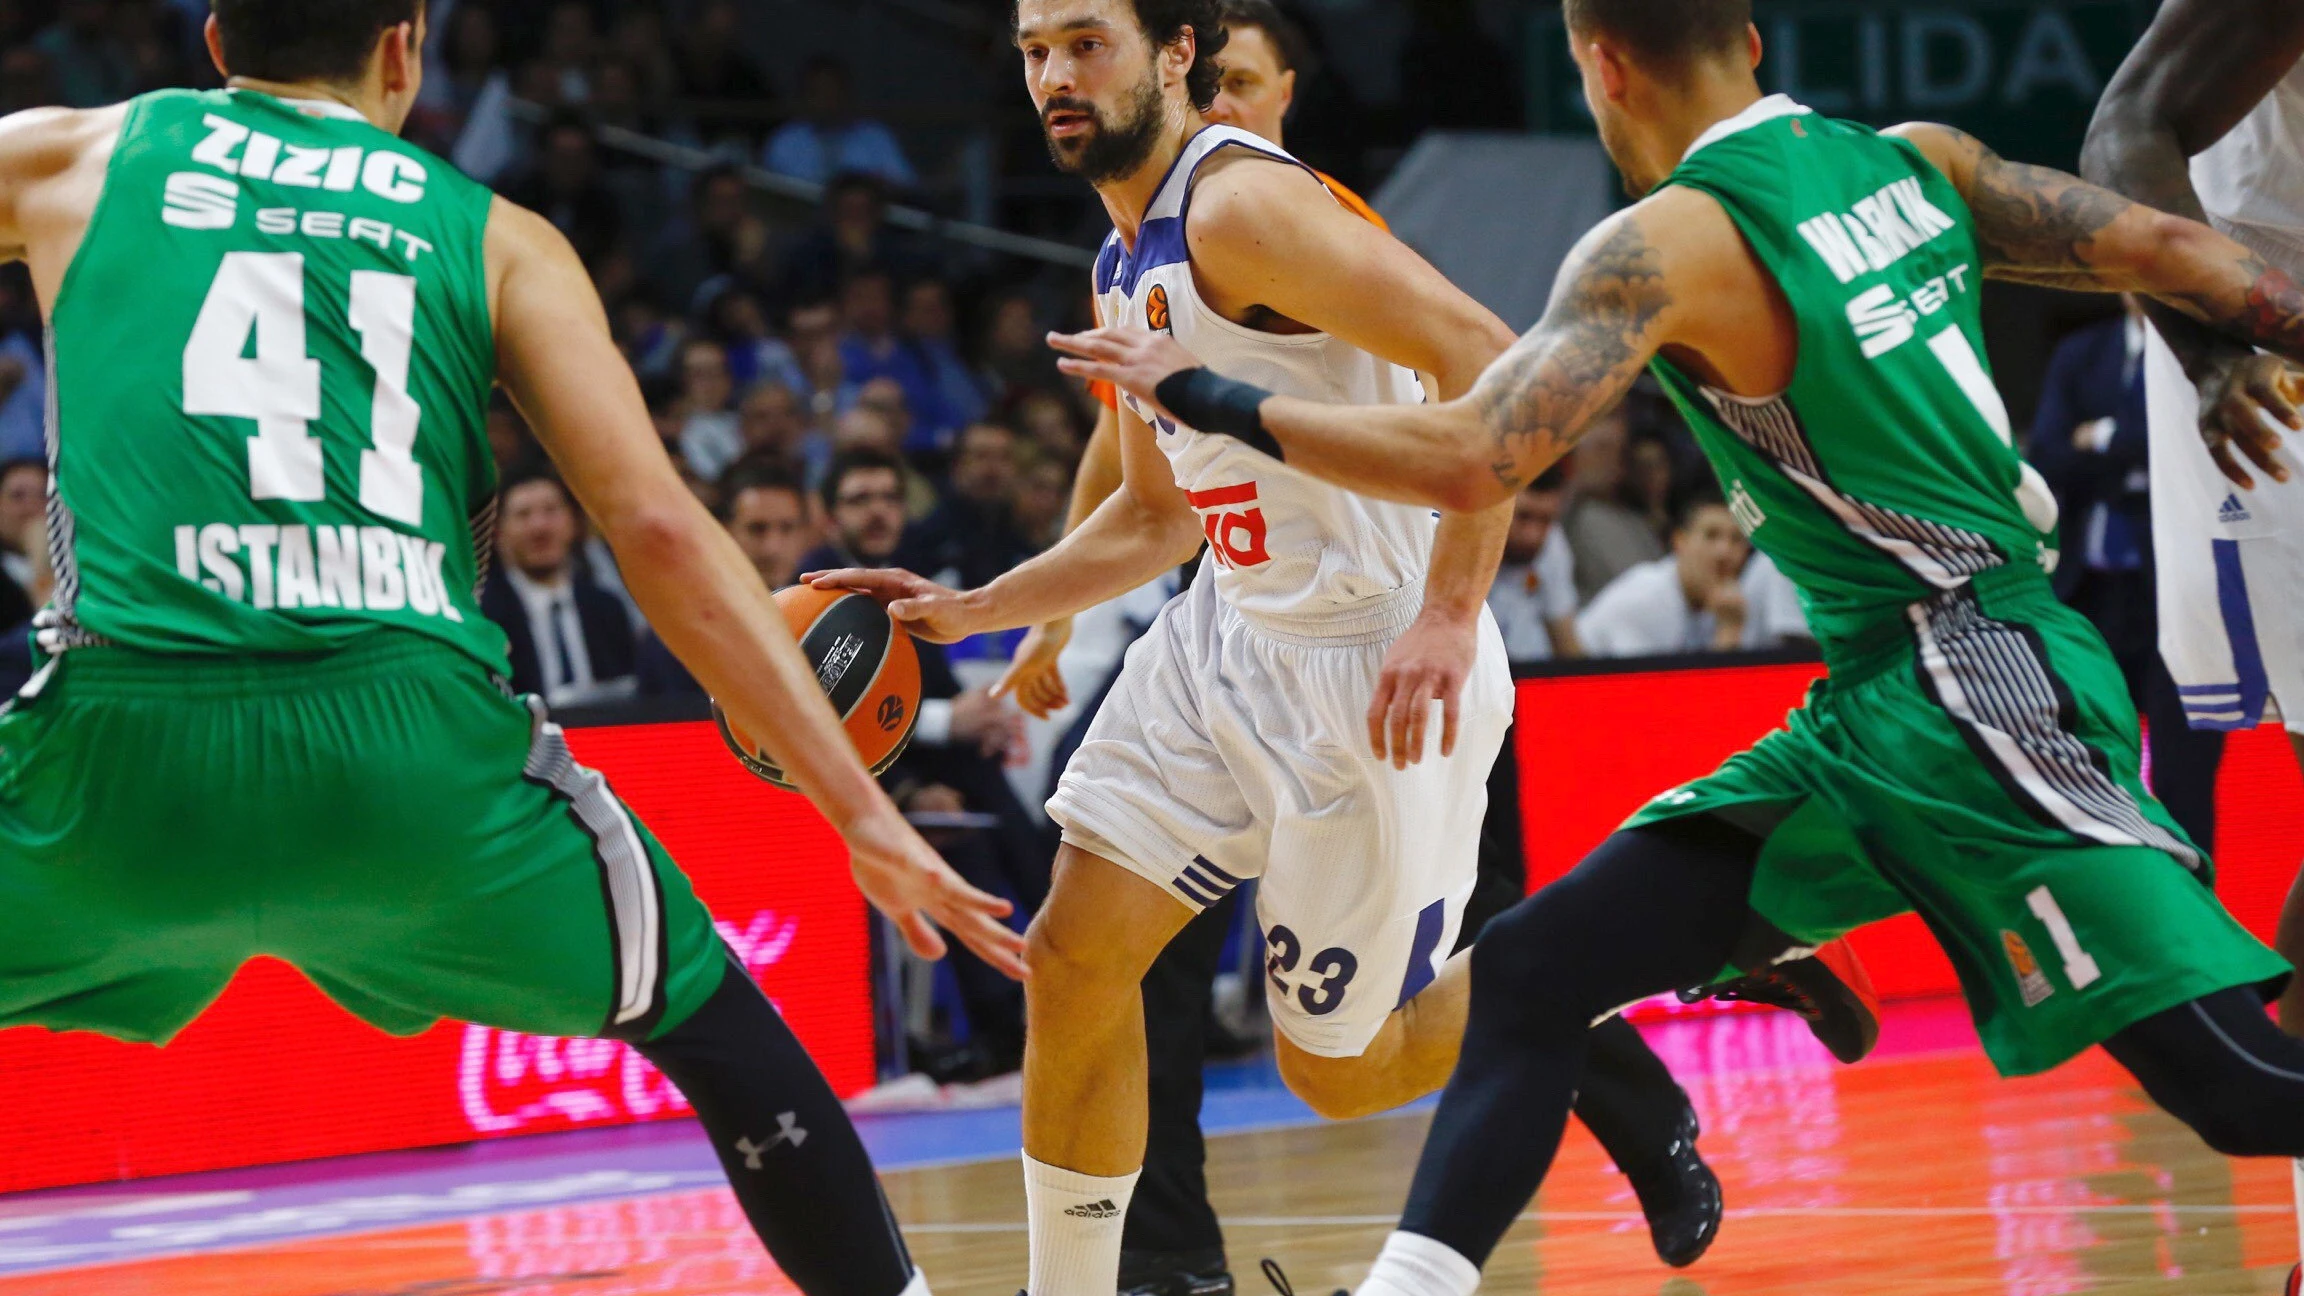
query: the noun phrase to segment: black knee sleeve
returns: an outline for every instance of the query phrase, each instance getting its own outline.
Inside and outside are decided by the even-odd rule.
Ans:
[[[2259,997],[2248,987],[2235,987],[2180,1004],[2122,1030],[2104,1043],[2106,1050],[2138,1079],[2153,1100],[2193,1128],[2214,1151],[2235,1156],[2304,1156],[2304,1041],[2283,1035],[2268,1018]]]
[[[840,1102],[782,1017],[732,960],[717,991],[690,1018],[661,1037],[636,1047],[682,1091],[704,1125],[749,1222],[780,1268],[806,1296],[898,1296],[910,1281],[914,1269],[865,1149]]]

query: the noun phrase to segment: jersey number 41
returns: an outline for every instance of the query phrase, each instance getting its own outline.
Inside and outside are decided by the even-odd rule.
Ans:
[[[307,355],[304,256],[299,253],[227,253],[203,303],[183,355],[183,408],[187,414],[251,419],[258,433],[247,441],[251,498],[314,502],[326,498],[322,442],[307,429],[321,414],[321,364]],[[416,280],[408,275],[356,270],[349,275],[349,324],[360,336],[362,357],[375,373],[369,447],[360,453],[358,503],[371,512],[414,528],[423,525],[423,480],[413,452],[423,412],[407,390],[416,312]]]

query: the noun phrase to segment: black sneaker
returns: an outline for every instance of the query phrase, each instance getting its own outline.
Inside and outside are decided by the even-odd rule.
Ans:
[[[1721,1184],[1697,1151],[1698,1121],[1692,1108],[1685,1111],[1668,1156],[1652,1167],[1626,1172],[1648,1222],[1655,1253],[1668,1265],[1680,1269],[1694,1263],[1711,1245],[1721,1224],[1724,1208]]]
[[[1836,940],[1818,949],[1814,955],[1774,964],[1740,977],[1677,993],[1682,1002],[1693,1003],[1706,999],[1739,1000],[1766,1004],[1802,1015],[1817,1038],[1838,1061],[1849,1065],[1865,1057],[1877,1043],[1880,1030],[1880,1006],[1864,966],[1843,940]]]
[[[1123,1251],[1121,1261],[1118,1290],[1119,1296],[1235,1296],[1235,1285],[1222,1249],[1190,1252]]]
[[[1289,1282],[1279,1264],[1274,1259],[1266,1258],[1260,1261],[1260,1268],[1263,1274],[1272,1285],[1278,1296],[1296,1296],[1292,1286]],[[1336,1289],[1332,1296],[1350,1296],[1350,1293],[1342,1289]]]

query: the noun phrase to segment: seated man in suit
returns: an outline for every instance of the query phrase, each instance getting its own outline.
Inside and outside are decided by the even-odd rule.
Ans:
[[[553,708],[629,698],[635,691],[636,640],[622,602],[595,582],[575,558],[580,524],[571,498],[559,478],[541,472],[514,479],[503,488],[498,523],[498,561],[481,596],[482,611],[504,630],[509,640],[513,689],[539,695]]]

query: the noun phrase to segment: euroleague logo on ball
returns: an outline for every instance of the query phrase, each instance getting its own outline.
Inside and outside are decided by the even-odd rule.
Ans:
[[[1147,298],[1146,307],[1146,320],[1148,327],[1156,331],[1167,331],[1170,327],[1170,310],[1169,301],[1164,286],[1155,284]]]
[[[907,710],[905,702],[901,697],[892,694],[882,698],[877,709],[876,718],[882,730],[888,732],[893,732],[903,723]]]

